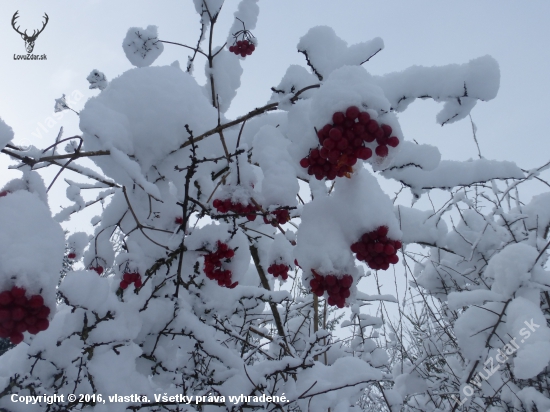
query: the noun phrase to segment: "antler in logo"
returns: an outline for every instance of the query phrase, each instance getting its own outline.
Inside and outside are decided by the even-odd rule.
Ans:
[[[35,41],[39,34],[43,31],[47,24],[49,20],[49,18],[47,14],[44,15],[45,21],[42,28],[38,31],[34,30],[31,36],[27,35],[27,31],[23,32],[19,31],[20,26],[16,27],[16,20],[19,16],[18,15],[18,11],[12,16],[12,26],[17,33],[19,33],[25,42],[25,46],[28,54],[33,52]]]

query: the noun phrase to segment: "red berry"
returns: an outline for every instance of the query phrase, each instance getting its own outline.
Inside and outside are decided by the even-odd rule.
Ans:
[[[13,301],[11,293],[9,291],[5,291],[0,293],[0,305],[4,305],[4,306],[8,305]]]
[[[373,134],[379,129],[379,126],[377,121],[373,119],[372,119],[368,121],[366,125],[366,129],[368,133]]]
[[[377,146],[375,150],[375,153],[380,157],[386,157],[388,154],[388,150],[387,146]]]
[[[351,143],[354,148],[360,148],[362,146],[363,142],[361,138],[357,137],[352,140]]]
[[[384,253],[387,255],[394,255],[395,251],[394,247],[392,245],[388,244],[386,244],[384,248]]]
[[[10,334],[10,331],[5,328],[1,326],[0,327],[0,338],[5,339],[5,338],[9,338]]]
[[[377,143],[380,145],[386,145],[388,140],[383,134],[383,132],[380,128],[374,135],[375,135]]]
[[[34,295],[29,299],[28,304],[31,308],[39,308],[43,306],[44,302],[44,300],[42,296],[38,295]]]
[[[22,297],[18,297],[13,299],[13,304],[19,306],[26,306],[28,303],[28,299],[24,296]]]
[[[323,141],[323,148],[325,148],[330,151],[331,150],[335,148],[337,141],[331,138],[328,138]],[[339,133],[340,132],[336,129],[333,130],[335,130]]]
[[[11,314],[10,310],[6,309],[0,309],[0,322],[5,321],[3,320],[8,320],[11,318]]]
[[[39,311],[37,315],[38,318],[45,319],[49,316],[50,312],[50,308],[46,306],[43,306]]]
[[[391,136],[393,137],[389,137],[387,141],[387,144],[392,147],[395,147],[399,145],[399,139],[395,136]]]
[[[37,327],[39,331],[45,331],[49,326],[49,321],[46,319],[39,319],[36,323],[36,327]]]
[[[120,288],[124,290],[129,286],[130,282],[129,282],[125,280],[123,280],[122,282],[121,280],[119,287],[120,285]]]
[[[340,139],[342,140],[339,140],[336,146],[337,149],[341,151],[345,150],[348,146],[348,140],[344,139]]]
[[[9,319],[2,322],[2,327],[10,331],[12,330],[15,324],[15,322],[13,320]]]
[[[359,249],[360,243],[358,242],[354,243],[353,243],[350,248],[353,253],[358,253],[360,249],[360,247]]]
[[[371,134],[367,132],[365,132],[361,134],[362,141],[363,140],[368,143],[373,142],[375,139],[375,137]]]
[[[6,195],[10,192],[5,190],[0,192],[0,197],[8,196]]]
[[[394,242],[394,248],[397,250],[401,249],[402,245],[402,242],[397,240],[397,241]]]
[[[340,286],[336,283],[328,288],[328,293],[332,295],[336,295],[340,293]]]
[[[340,281],[340,285],[344,288],[348,288],[352,286],[353,280],[352,276],[348,275],[344,275],[342,279]]]
[[[76,257],[76,253],[72,252],[68,254],[68,258],[71,259],[77,258]]]
[[[354,121],[352,119],[346,118],[343,123],[342,126],[345,130],[346,128],[349,132],[352,128],[354,124]]]
[[[378,236],[378,237],[382,237],[387,236],[389,230],[387,226],[381,226],[377,228],[376,232]]]
[[[365,131],[365,126],[360,123],[354,123],[352,129],[355,136],[360,137]]]
[[[337,128],[332,128],[329,132],[329,138],[335,141],[336,142],[342,139],[342,131]]]
[[[25,313],[26,314],[24,309],[20,307],[15,307],[11,312],[11,319],[15,320],[13,321],[18,321],[23,319],[25,317]]]
[[[15,332],[10,335],[10,339],[12,343],[12,344],[16,345],[22,342],[24,338],[23,334],[19,332]]]
[[[307,157],[300,159],[300,165],[304,168],[306,168],[310,166],[310,162],[308,158]]]
[[[333,275],[329,275],[325,277],[325,282],[328,286],[332,286],[336,284],[337,282],[337,278]]]
[[[398,256],[394,254],[394,255],[389,256],[388,258],[388,262],[392,264],[397,264],[399,262],[399,258]]]
[[[180,225],[184,224],[183,217],[179,216],[175,218],[175,224]]]
[[[28,327],[27,324],[23,321],[16,323],[13,329],[15,332],[20,333],[26,332]]]
[[[25,295],[25,289],[18,287],[14,286],[11,290],[11,294],[13,298],[17,298],[24,297]]]
[[[391,126],[384,124],[383,124],[380,126],[383,132],[385,137],[390,137],[392,133],[392,129]]]
[[[360,124],[365,125],[369,122],[370,118],[370,115],[366,112],[360,112],[358,116],[358,121]]]
[[[319,158],[320,156],[319,150],[317,149],[312,149],[310,153],[310,159],[315,160]]]
[[[370,148],[364,147],[360,147],[356,152],[357,159],[358,158],[364,160],[365,160],[369,159],[372,155],[372,151]]]
[[[340,112],[336,112],[335,114],[334,112],[332,119],[334,124],[341,124],[344,122],[345,118],[345,117],[344,113]]]
[[[355,106],[350,106],[346,111],[345,115],[347,119],[353,120],[357,119],[360,113],[360,109]]]
[[[136,279],[134,283],[135,287],[136,288],[140,288],[142,286],[142,282],[141,278],[137,278],[139,279]]]
[[[312,292],[319,297],[323,296],[324,292],[323,288],[321,287],[322,288],[312,289]]]
[[[314,278],[315,279],[310,280],[310,287],[313,289],[317,289],[322,286],[321,285],[320,281],[318,279]]]
[[[348,156],[346,161],[347,165],[352,166],[356,164],[357,162],[357,157],[352,155],[351,155],[349,156]]]
[[[332,150],[331,150],[328,155],[328,161],[333,164],[336,164],[338,161],[340,157],[340,152],[336,149]]]
[[[96,267],[91,267],[92,270],[96,271],[97,274],[100,275],[102,274],[104,270],[102,266],[98,266]]]

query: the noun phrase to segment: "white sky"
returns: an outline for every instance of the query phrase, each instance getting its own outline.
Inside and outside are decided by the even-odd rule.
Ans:
[[[309,0],[260,0],[260,17],[254,34],[260,43],[255,53],[245,60],[242,87],[227,116],[235,117],[264,104],[290,64],[305,64],[304,57],[295,50],[298,39],[315,25],[329,25],[349,44],[377,37],[383,37],[385,49],[364,66],[375,75],[404,69],[412,65],[440,65],[465,62],[486,54],[492,55],[501,65],[501,86],[497,98],[487,103],[480,102],[471,113],[478,127],[478,137],[483,155],[490,159],[513,160],[526,170],[547,162],[550,153],[548,104],[550,63],[548,48],[550,2],[539,0],[521,2],[506,0],[462,0],[458,2],[431,1]],[[46,119],[53,114],[54,99],[77,90],[85,96],[73,108],[80,110],[88,97],[96,95],[98,90],[88,90],[87,76],[93,68],[103,71],[110,80],[132,67],[122,51],[121,42],[130,26],[159,25],[159,38],[194,45],[198,35],[199,22],[191,0],[140,1],[136,0],[83,0],[75,1],[31,0],[25,1],[3,0],[0,12],[0,36],[4,41],[0,53],[0,117],[15,130],[16,142],[45,147],[53,141],[61,125],[65,126],[65,136],[78,134],[78,116],[66,110],[63,119],[50,128],[46,126]],[[477,156],[468,119],[441,128],[435,122],[435,114],[442,108],[432,101],[417,101],[399,116],[405,138],[439,146],[444,159],[466,160]],[[14,61],[13,54],[25,54],[24,42],[9,24],[15,10],[19,10],[19,25],[30,32],[41,26],[43,12],[49,13],[50,23],[36,41],[35,54],[47,54],[47,61]],[[225,40],[238,0],[226,0],[215,38],[219,44]],[[165,44],[165,50],[154,65],[169,64],[178,59],[184,67],[188,54],[187,49]],[[64,196],[65,185],[60,178],[51,194],[53,211],[57,212]],[[0,158],[0,185],[20,174],[4,171],[9,159],[3,154]],[[202,84],[203,61],[198,57],[195,73]],[[69,172],[65,177],[83,181]]]

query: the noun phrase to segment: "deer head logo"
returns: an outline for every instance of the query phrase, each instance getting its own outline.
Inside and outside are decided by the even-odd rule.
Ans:
[[[25,32],[18,31],[20,26],[15,27],[16,21],[18,17],[18,11],[16,11],[12,18],[12,26],[17,33],[21,35],[21,36],[25,42],[25,46],[28,54],[32,53],[34,47],[35,41],[39,34],[43,31],[47,24],[49,20],[48,14],[44,13],[45,23],[44,21],[43,26],[39,31],[34,30],[32,35],[28,35],[26,29]]]

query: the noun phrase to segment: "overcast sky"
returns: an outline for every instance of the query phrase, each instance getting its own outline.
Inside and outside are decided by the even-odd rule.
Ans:
[[[295,51],[299,38],[315,25],[329,25],[350,44],[380,36],[385,41],[385,49],[364,66],[372,73],[379,74],[402,70],[412,65],[432,66],[467,62],[471,59],[488,54],[500,62],[501,84],[498,96],[490,102],[480,102],[471,113],[478,127],[478,137],[483,155],[488,159],[515,160],[522,168],[532,168],[546,162],[550,156],[548,104],[550,63],[548,43],[550,2],[539,0],[524,2],[501,0],[422,1],[318,0],[260,0],[260,16],[254,33],[259,43],[257,51],[243,62],[242,87],[227,116],[235,117],[265,103],[271,94],[270,87],[277,85],[290,63],[306,65],[303,56]],[[61,125],[65,126],[65,136],[78,134],[78,116],[66,111],[62,120],[48,123],[48,117],[52,117],[55,98],[76,93],[84,96],[73,106],[80,111],[88,97],[97,95],[98,90],[88,90],[87,75],[94,69],[102,70],[110,80],[132,67],[124,55],[121,44],[128,27],[158,25],[160,39],[194,45],[199,33],[198,17],[190,0],[141,1],[137,0],[82,0],[70,2],[47,0],[3,0],[0,12],[0,38],[4,39],[0,52],[0,117],[15,130],[16,142],[45,147],[53,141]],[[405,137],[419,142],[437,145],[445,159],[465,160],[477,156],[468,119],[442,127],[436,124],[435,115],[442,107],[431,101],[417,101],[399,116]],[[12,15],[19,9],[18,24],[29,32],[41,27],[44,13],[49,14],[49,23],[36,42],[34,54],[47,54],[47,61],[14,61],[14,54],[25,54],[24,42],[11,26]],[[219,44],[225,40],[238,0],[226,0],[215,38]],[[184,67],[188,54],[187,49],[165,44],[165,51],[154,64],[163,65],[179,60]],[[18,173],[4,173],[8,160],[3,154],[0,158],[0,186]],[[66,188],[60,179],[52,193],[53,203],[59,204]],[[203,61],[198,60],[195,71],[199,82],[203,82]],[[51,205],[56,213],[59,206]]]

